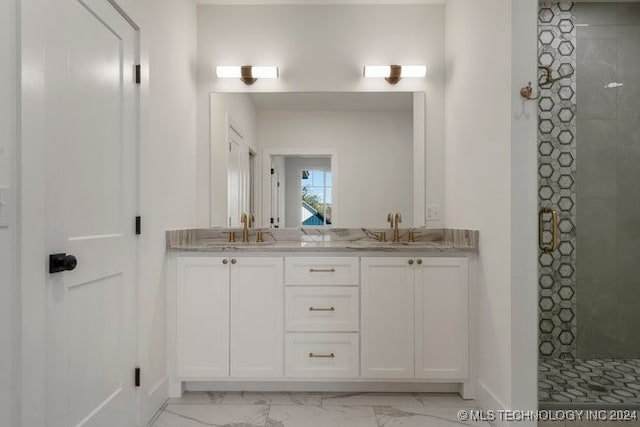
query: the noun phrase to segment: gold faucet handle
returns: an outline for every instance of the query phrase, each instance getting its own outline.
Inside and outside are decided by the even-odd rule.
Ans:
[[[402,215],[400,213],[396,213],[395,216],[396,228],[397,226],[397,224],[402,223]]]
[[[246,213],[242,213],[240,222],[246,225],[248,224],[248,218]]]
[[[236,240],[235,236],[235,232],[233,231],[228,232],[229,236],[228,242],[231,243],[235,242]]]
[[[419,231],[411,230],[408,233],[408,242],[415,242],[416,235],[420,233]]]
[[[256,237],[256,241],[257,243],[261,243],[264,242],[264,237],[263,239],[264,231],[262,230],[257,230]]]
[[[387,242],[386,233],[385,231],[382,231],[378,234],[380,234],[380,242]]]

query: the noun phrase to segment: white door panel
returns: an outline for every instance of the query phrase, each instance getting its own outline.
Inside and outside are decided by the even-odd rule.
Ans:
[[[179,257],[177,262],[177,375],[182,378],[217,378],[229,376],[229,274],[228,259],[223,257]]]
[[[273,258],[244,257],[232,259],[230,292],[231,308],[231,337],[230,342],[231,364],[231,377],[281,377],[283,369],[283,329],[284,317],[283,308],[284,300],[283,262],[282,258]]]
[[[406,258],[362,258],[361,262],[362,274],[361,305],[362,319],[361,327],[362,345],[362,378],[412,378],[414,374],[414,301],[414,273]]]
[[[468,262],[466,258],[425,258],[416,269],[416,295],[415,302],[416,324],[416,378],[448,380],[457,379],[466,379],[468,375],[469,353],[468,339],[469,335],[468,314]]]
[[[136,360],[135,348],[136,247],[134,231],[137,191],[137,92],[132,78],[137,52],[137,33],[107,0],[60,0],[48,32],[46,81],[47,243],[49,252],[73,254],[78,260],[77,269],[49,275],[48,285],[49,295],[47,318],[47,425],[54,427],[83,426],[135,426],[135,398],[133,376]]]

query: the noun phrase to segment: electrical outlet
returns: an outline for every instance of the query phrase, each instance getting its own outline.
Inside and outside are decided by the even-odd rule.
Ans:
[[[428,205],[427,208],[427,220],[430,221],[439,221],[441,218],[441,207],[438,205]]]

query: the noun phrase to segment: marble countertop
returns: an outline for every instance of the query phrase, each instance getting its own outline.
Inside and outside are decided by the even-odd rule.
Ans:
[[[221,253],[225,252],[244,253],[287,252],[311,253],[350,252],[421,253],[478,252],[478,232],[473,230],[433,229],[410,228],[400,230],[400,242],[383,241],[381,233],[386,233],[387,239],[392,237],[392,229],[310,229],[306,228],[284,229],[264,229],[264,243],[256,243],[255,229],[250,230],[250,243],[228,242],[229,232],[235,232],[237,240],[241,240],[243,230],[231,228],[213,228],[209,229],[167,230],[167,250],[173,252],[200,252]],[[409,230],[415,233],[415,242],[408,242]]]

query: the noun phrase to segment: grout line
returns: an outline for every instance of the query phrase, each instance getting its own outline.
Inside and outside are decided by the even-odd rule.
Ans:
[[[269,405],[269,410],[267,412],[267,416],[264,420],[264,427],[268,427],[267,426],[269,423],[269,416],[271,416],[271,407],[274,405]]]
[[[160,407],[149,421],[147,425],[148,427],[152,427],[153,425],[164,411],[168,404],[169,399],[167,398],[163,404]]]
[[[378,427],[384,427],[381,423],[379,417],[378,419],[377,411],[376,411],[374,406],[371,407],[373,412],[376,423]]]

